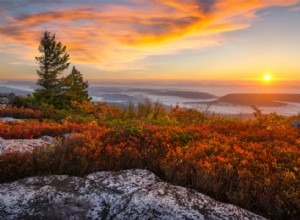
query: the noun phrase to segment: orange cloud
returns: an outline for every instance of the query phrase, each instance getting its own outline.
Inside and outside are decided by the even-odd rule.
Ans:
[[[289,6],[300,2],[299,0],[252,0],[248,1],[236,0],[142,0],[128,0],[126,5],[108,3],[104,4],[65,4],[65,7],[52,5],[48,10],[45,9],[39,12],[16,15],[11,12],[10,17],[0,16],[4,21],[0,26],[0,41],[25,46],[29,48],[24,55],[25,60],[35,53],[42,32],[47,29],[53,33],[57,33],[57,38],[67,46],[73,62],[84,63],[92,63],[100,68],[111,69],[130,68],[130,62],[154,55],[173,54],[188,50],[196,50],[222,43],[222,33],[246,28],[250,26],[252,21],[256,19],[258,10],[272,6]],[[4,50],[8,53],[15,53],[15,50],[1,46],[0,50]]]

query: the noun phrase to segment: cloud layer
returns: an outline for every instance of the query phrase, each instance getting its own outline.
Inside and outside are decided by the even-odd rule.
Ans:
[[[22,59],[32,59],[36,53],[40,37],[45,29],[57,34],[57,39],[66,45],[73,62],[92,64],[100,68],[114,70],[130,67],[130,62],[154,55],[173,54],[188,50],[197,50],[216,45],[222,43],[222,33],[246,28],[257,18],[257,11],[272,6],[289,6],[299,3],[299,0],[251,0],[247,1],[241,0],[128,0],[106,1],[77,1],[63,0],[65,1],[17,0],[12,2],[8,0],[2,0],[0,4],[0,17],[2,21],[0,25],[0,52],[22,55]],[[25,48],[26,53],[17,50],[18,46]]]

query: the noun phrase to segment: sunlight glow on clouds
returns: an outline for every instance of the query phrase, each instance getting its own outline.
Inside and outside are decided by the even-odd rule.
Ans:
[[[290,6],[300,2],[299,0],[252,0],[248,1],[240,0],[134,0],[112,1],[44,1],[40,0],[14,1],[5,0],[0,2],[0,52],[10,54],[16,54],[24,60],[30,60],[34,62],[33,58],[37,52],[37,47],[42,33],[45,29],[57,34],[57,39],[66,45],[73,62],[78,63],[91,64],[101,69],[112,70],[128,69],[132,67],[132,62],[154,55],[176,54],[188,51],[198,50],[223,44],[224,40],[222,33],[248,28],[252,22],[258,19],[257,11],[271,6]],[[18,46],[26,49],[18,50]],[[135,68],[143,68],[141,65]]]

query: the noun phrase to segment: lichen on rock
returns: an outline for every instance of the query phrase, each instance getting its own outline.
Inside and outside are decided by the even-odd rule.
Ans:
[[[116,172],[97,172],[84,177],[58,176],[32,177],[10,183],[0,185],[0,219],[113,219],[199,219],[264,219],[264,218],[236,206],[215,201],[209,197],[190,189],[169,184],[162,181],[149,171],[136,169]]]
[[[29,152],[33,151],[34,148],[39,147],[45,147],[50,146],[55,144],[56,142],[55,138],[54,138],[50,136],[42,136],[42,137],[35,139],[16,139],[4,140],[4,139],[0,137],[0,154],[4,153],[3,152],[8,150],[15,151],[23,153],[24,152]]]

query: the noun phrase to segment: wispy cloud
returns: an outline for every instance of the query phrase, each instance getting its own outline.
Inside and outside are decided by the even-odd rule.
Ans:
[[[222,33],[247,28],[257,17],[256,12],[261,9],[272,6],[290,6],[300,2],[297,0],[252,0],[248,1],[236,0],[141,0],[105,1],[77,1],[50,1],[32,0],[22,1],[18,0],[13,2],[4,0],[0,4],[0,12],[6,10],[5,15],[0,16],[1,21],[0,28],[0,41],[4,44],[15,44],[25,46],[29,49],[23,55],[23,59],[29,59],[35,52],[42,33],[45,29],[57,34],[58,40],[62,41],[67,47],[73,62],[84,63],[91,63],[101,68],[115,70],[129,67],[128,63],[154,55],[173,54],[188,50],[197,50],[217,45],[222,43]],[[6,47],[6,53],[17,53],[15,48]],[[22,14],[14,9],[23,7]]]

